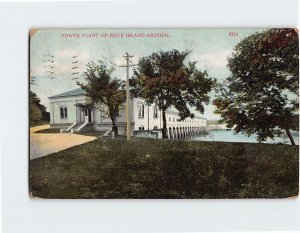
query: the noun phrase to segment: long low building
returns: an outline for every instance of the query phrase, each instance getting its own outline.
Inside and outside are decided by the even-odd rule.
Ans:
[[[112,128],[112,123],[107,112],[100,108],[95,107],[88,104],[88,100],[83,89],[80,88],[73,90],[49,97],[50,117],[50,126],[53,128],[60,128],[69,131],[81,131],[85,130],[106,131],[110,131]],[[147,105],[143,99],[131,97],[129,105],[131,132],[131,136],[161,137],[161,130],[163,126],[162,119],[162,113],[155,104]],[[168,138],[179,138],[194,134],[204,130],[207,124],[206,119],[196,115],[193,119],[187,118],[181,121],[177,111],[171,108],[166,111],[166,115],[168,134]],[[118,134],[122,135],[126,135],[126,112],[125,108],[120,111],[119,117],[116,119],[117,124]]]

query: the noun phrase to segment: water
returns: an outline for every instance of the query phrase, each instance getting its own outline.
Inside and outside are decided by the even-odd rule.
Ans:
[[[193,136],[191,140],[200,141],[217,141],[236,142],[243,142],[254,143],[258,143],[256,139],[256,135],[247,136],[241,133],[237,134],[232,130],[216,129],[218,130],[212,130],[208,131],[208,135],[202,136],[204,135],[198,136]],[[275,140],[270,139],[266,139],[268,140],[262,143],[265,143],[277,144],[280,143],[287,144],[291,144],[289,138],[285,134],[280,137],[277,137],[273,139]],[[299,135],[297,132],[293,132],[292,135],[296,144],[299,145]]]

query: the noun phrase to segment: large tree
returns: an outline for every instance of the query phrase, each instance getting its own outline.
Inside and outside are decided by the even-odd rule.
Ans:
[[[232,126],[237,133],[241,132],[248,135],[257,134],[257,139],[259,142],[281,135],[284,130],[294,146],[295,143],[291,134],[290,130],[299,130],[298,123],[298,114],[295,112],[298,110],[299,62],[298,33],[293,29],[270,29],[247,37],[237,44],[231,56],[228,60],[228,65],[231,75],[219,89],[219,93],[214,102],[217,108],[216,113],[220,114],[230,128]]]
[[[207,72],[198,70],[196,66],[196,62],[187,62],[186,60],[191,51],[185,50],[187,51],[180,52],[176,50],[170,51],[160,51],[146,57],[141,58],[138,63],[138,67],[135,70],[130,82],[134,96],[138,96],[144,98],[148,104],[155,103],[162,112],[163,126],[163,138],[167,138],[166,115],[166,110],[173,105],[179,112],[181,119],[194,116],[189,107],[195,107],[197,111],[203,113],[204,109],[203,104],[209,102],[209,94],[215,82],[213,79],[209,78]]]
[[[112,129],[117,135],[117,128],[116,121],[119,114],[120,109],[122,108],[125,101],[125,97],[124,82],[117,78],[112,76],[113,71],[115,70],[115,66],[109,66],[101,61],[96,62],[90,62],[87,64],[87,68],[84,74],[85,79],[86,83],[78,83],[81,88],[86,91],[86,95],[90,101],[90,105],[98,107],[102,111],[107,111],[110,118],[112,122]]]

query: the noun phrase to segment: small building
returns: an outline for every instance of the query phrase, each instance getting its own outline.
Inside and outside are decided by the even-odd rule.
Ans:
[[[53,128],[61,128],[68,131],[72,129],[76,131],[90,130],[99,131],[110,131],[112,128],[112,123],[108,114],[108,112],[99,107],[100,108],[94,107],[88,104],[88,100],[83,89],[80,88],[73,90],[49,97],[50,117],[50,126]],[[150,105],[146,104],[144,100],[140,98],[135,98],[131,97],[129,105],[131,135],[133,136],[160,137],[162,126],[163,128],[162,117],[162,113],[155,104]],[[189,134],[196,133],[204,130],[207,124],[206,119],[196,115],[193,119],[187,117],[185,120],[181,121],[177,111],[171,108],[166,111],[166,118],[169,138],[179,138]],[[120,112],[116,122],[117,122],[118,134],[122,135],[126,135],[126,112],[125,107]]]

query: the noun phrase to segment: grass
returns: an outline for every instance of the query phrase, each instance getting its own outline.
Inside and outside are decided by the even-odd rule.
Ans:
[[[128,144],[124,138],[118,138],[114,140],[100,139],[44,157],[30,161],[30,189],[32,196],[45,198],[159,198],[284,198],[298,195],[298,154],[299,150],[297,146],[261,144],[217,142],[177,141],[135,138]]]
[[[49,125],[51,123],[49,121],[41,120],[40,121],[32,122],[28,122],[30,123],[30,127],[33,127],[45,125]]]
[[[60,129],[58,128],[46,128],[48,129],[44,129],[34,132],[37,133],[60,133]]]
[[[74,132],[74,134],[78,134],[88,136],[94,136],[98,137],[102,136],[105,132],[106,131],[90,131],[86,132],[79,132],[81,133]],[[41,130],[34,132],[37,133],[43,133],[47,134],[56,133],[60,133],[60,129],[58,128],[49,128]],[[65,132],[65,131],[62,133],[71,133],[69,132]]]

